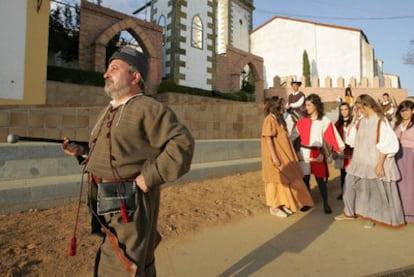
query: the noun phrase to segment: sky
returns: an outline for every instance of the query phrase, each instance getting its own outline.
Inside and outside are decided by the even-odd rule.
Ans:
[[[357,28],[363,31],[374,50],[375,57],[382,60],[384,73],[395,74],[400,76],[401,87],[408,89],[409,96],[414,96],[414,65],[404,64],[403,57],[407,53],[410,46],[410,40],[414,40],[414,29],[408,26],[414,26],[414,0],[408,0],[296,0],[254,0],[253,25],[254,29],[276,16],[282,16],[347,27]],[[101,0],[103,6],[129,14],[141,7],[148,0]],[[146,17],[149,21],[149,14],[141,13],[138,17]],[[81,1],[70,0],[68,2],[78,3]]]

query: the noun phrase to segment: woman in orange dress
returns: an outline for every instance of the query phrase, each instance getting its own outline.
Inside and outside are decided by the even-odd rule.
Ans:
[[[261,140],[262,164],[262,171],[265,188],[265,197],[266,205],[270,207],[270,213],[279,217],[286,217],[299,210],[305,211],[310,209],[314,204],[310,194],[303,181],[303,174],[300,167],[299,161],[286,128],[286,124],[283,118],[284,108],[285,104],[283,99],[278,97],[274,97],[266,102],[264,111],[266,116],[263,123]]]

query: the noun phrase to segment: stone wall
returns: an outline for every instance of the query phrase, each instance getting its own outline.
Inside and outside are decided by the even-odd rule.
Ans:
[[[388,78],[385,79],[384,87],[380,87],[380,82],[378,77],[375,77],[372,85],[368,83],[368,78],[362,78],[361,83],[357,83],[355,78],[351,78],[349,81],[341,77],[338,78],[336,87],[332,87],[332,80],[330,77],[326,77],[322,82],[317,76],[312,79],[312,86],[306,86],[306,78],[303,77],[299,80],[304,84],[299,88],[306,95],[313,93],[319,94],[324,102],[335,102],[338,97],[345,98],[345,83],[350,85],[352,90],[352,94],[355,98],[361,94],[367,94],[371,96],[375,99],[382,99],[382,94],[386,92],[388,93],[399,103],[408,97],[408,89],[396,88],[391,87],[391,80]],[[290,84],[293,78],[289,77],[284,80],[277,76],[273,79],[273,86],[265,90],[265,98],[269,98],[276,95],[287,99],[287,97],[292,91]]]
[[[48,87],[51,104],[39,106],[0,106],[0,142],[6,142],[8,134],[12,133],[21,136],[56,138],[60,139],[66,136],[76,140],[87,140],[90,132],[99,113],[108,102],[101,87],[86,87],[81,89],[78,85],[49,82]],[[225,139],[258,138],[261,130],[261,123],[263,119],[262,104],[248,102],[244,103],[175,93],[167,93],[158,95],[159,100],[167,103],[176,113],[178,117],[191,131],[195,139]],[[52,87],[58,91],[52,92]]]
[[[101,87],[84,86],[48,81],[47,87],[48,91],[48,105],[19,106],[10,106],[6,105],[0,106],[0,142],[6,142],[8,134],[12,133],[21,136],[55,138],[60,139],[66,136],[76,140],[87,140],[91,130],[99,113],[109,100]],[[259,138],[263,116],[263,104],[256,102],[240,102],[175,93],[162,93],[155,96],[159,101],[167,103],[176,113],[178,117],[191,131],[196,139],[226,139]],[[303,88],[305,93],[319,93],[326,104],[327,111],[334,108],[336,97],[343,94],[344,89],[334,88]],[[407,91],[403,89],[392,89],[388,90],[398,102],[407,97]],[[382,95],[383,90],[371,91],[375,89],[352,89],[355,97],[361,92],[368,93],[376,98]],[[286,97],[289,89],[281,87],[271,92]],[[274,95],[267,91],[266,98]]]

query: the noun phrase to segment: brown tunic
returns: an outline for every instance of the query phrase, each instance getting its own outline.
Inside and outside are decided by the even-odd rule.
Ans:
[[[190,133],[185,126],[178,121],[173,111],[150,97],[142,96],[136,96],[117,108],[113,108],[110,104],[99,118],[95,128],[91,133],[89,157],[86,162],[86,171],[103,178],[123,178],[136,177],[141,173],[150,191],[144,193],[138,189],[137,202],[137,209],[129,215],[131,222],[123,223],[119,213],[99,217],[105,225],[110,228],[117,237],[121,248],[125,248],[126,255],[138,265],[138,276],[154,276],[155,272],[154,257],[154,251],[161,238],[157,231],[157,223],[160,199],[160,185],[166,182],[174,181],[184,174],[189,171],[194,149],[194,141]],[[96,273],[100,276],[129,276],[120,263],[108,240],[104,239],[97,256]],[[89,201],[90,208],[96,212],[96,184],[92,183],[90,188]],[[92,223],[93,227],[100,228],[94,216]]]

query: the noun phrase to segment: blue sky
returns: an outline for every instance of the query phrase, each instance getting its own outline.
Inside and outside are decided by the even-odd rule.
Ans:
[[[254,0],[255,10],[253,14],[253,28],[257,27],[274,17],[279,15],[294,18],[361,29],[367,37],[369,42],[374,49],[376,57],[384,61],[384,65],[383,69],[385,73],[396,74],[400,76],[401,86],[409,90],[409,95],[414,96],[414,65],[410,65],[404,64],[402,57],[407,53],[410,40],[414,40],[414,30],[408,26],[414,26],[414,1],[410,0],[297,0]],[[148,0],[102,0],[102,5],[125,13],[130,14],[144,4]],[[80,1],[72,0],[73,4]],[[145,16],[143,12],[140,17]]]

